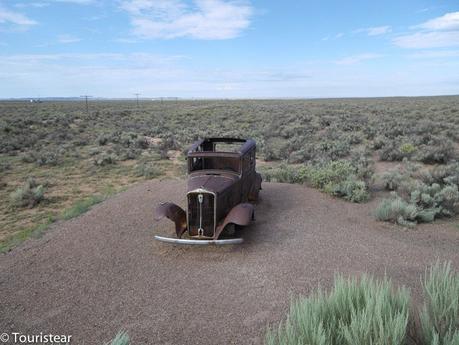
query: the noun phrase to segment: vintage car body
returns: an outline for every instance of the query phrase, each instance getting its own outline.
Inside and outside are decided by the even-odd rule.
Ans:
[[[156,220],[166,217],[175,223],[177,239],[171,239],[159,236],[154,237],[159,240],[176,243],[216,244],[235,243],[241,242],[243,239],[220,239],[222,233],[228,225],[243,226],[248,225],[254,218],[254,207],[252,203],[257,201],[261,185],[261,175],[256,172],[256,142],[251,139],[219,138],[206,138],[195,142],[187,152],[188,175],[187,190],[187,211],[170,202],[161,203],[156,210]],[[189,239],[182,239],[182,235],[187,232]]]

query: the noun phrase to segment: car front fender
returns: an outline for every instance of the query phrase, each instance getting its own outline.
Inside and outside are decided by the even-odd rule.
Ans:
[[[221,233],[228,224],[235,224],[241,226],[246,226],[250,223],[254,216],[254,208],[252,204],[248,203],[241,203],[231,209],[231,210],[224,219],[222,223],[217,227],[213,239],[217,240]]]
[[[175,223],[176,233],[178,238],[180,238],[186,230],[187,228],[186,212],[180,207],[173,203],[169,202],[163,202],[158,205],[155,211],[155,220],[158,221],[165,217],[169,219]]]

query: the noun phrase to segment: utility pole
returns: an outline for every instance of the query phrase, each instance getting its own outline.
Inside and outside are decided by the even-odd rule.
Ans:
[[[135,97],[136,95],[136,99],[137,109],[139,106],[139,97],[140,93],[134,93]]]
[[[80,97],[85,99],[86,111],[89,116],[89,111],[88,98],[89,98],[93,97],[89,95],[84,95],[80,96]]]

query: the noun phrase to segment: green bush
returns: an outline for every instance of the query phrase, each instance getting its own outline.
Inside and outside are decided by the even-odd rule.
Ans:
[[[306,171],[306,175],[309,181],[314,187],[318,188],[323,189],[331,184],[336,184],[342,181],[346,177],[355,173],[355,169],[349,161],[341,160],[337,161],[331,161],[321,166],[308,166],[308,169]]]
[[[152,163],[140,163],[142,164],[138,164],[135,168],[135,175],[138,176],[142,176],[146,178],[147,179],[152,179],[157,177],[161,175],[162,173],[160,169],[155,165]]]
[[[365,179],[357,177],[360,172],[357,165],[352,164],[352,162],[344,160],[337,161],[330,161],[322,165],[314,166],[308,166],[303,174],[306,178],[313,186],[333,195],[341,197],[354,202],[363,202],[369,199],[368,185],[364,180]]]
[[[45,151],[37,154],[36,159],[36,163],[40,166],[48,165],[50,166],[54,166],[58,164],[58,155],[56,152],[50,151]]]
[[[345,199],[354,202],[359,203],[367,201],[369,198],[369,194],[367,186],[365,182],[361,180],[357,180],[354,175],[350,175],[344,181],[337,183],[330,183],[325,186],[324,191],[328,193]]]
[[[130,339],[126,331],[120,331],[115,337],[114,339],[104,345],[129,345],[130,343]]]
[[[93,161],[95,165],[100,166],[104,166],[117,163],[116,162],[118,157],[115,154],[111,153],[102,152],[102,153],[95,157]]]
[[[35,206],[44,199],[44,189],[43,185],[38,185],[33,178],[29,178],[26,182],[23,187],[20,187],[10,194],[10,201],[12,206],[17,207],[27,207],[31,208]]]
[[[411,226],[416,224],[416,219],[418,215],[418,211],[415,205],[410,204],[405,201],[401,198],[394,192],[391,197],[392,198],[383,199],[376,209],[375,214],[376,218],[381,221],[389,221],[397,223],[401,225]]]
[[[424,305],[420,314],[421,326],[421,337],[424,344],[439,345],[455,345],[459,344],[459,275],[452,272],[450,263],[445,263],[441,264],[438,262],[426,271],[425,277],[423,283],[423,287],[425,299]]]
[[[300,184],[304,183],[306,178],[305,173],[305,166],[300,167],[296,167],[286,164],[282,164],[277,167],[266,170],[261,170],[262,177],[264,181],[269,182],[292,183],[296,183]]]
[[[291,303],[290,310],[286,320],[280,323],[277,329],[269,329],[266,335],[265,341],[267,345],[297,345],[301,344],[316,345],[362,345],[366,344],[381,345],[386,344],[397,345],[405,342],[408,319],[408,307],[410,299],[408,291],[404,288],[394,289],[390,281],[386,277],[381,281],[377,281],[370,277],[364,275],[359,281],[355,278],[346,280],[341,277],[336,277],[333,290],[328,294],[319,289],[318,293],[306,298],[301,298]]]
[[[404,143],[406,144],[402,144],[399,148],[400,152],[404,154],[409,155],[416,151],[416,150],[415,146],[409,143]]]

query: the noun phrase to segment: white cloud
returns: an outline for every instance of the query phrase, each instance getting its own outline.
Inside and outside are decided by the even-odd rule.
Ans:
[[[459,50],[424,50],[408,55],[407,56],[407,57],[417,59],[435,59],[442,58],[459,57]]]
[[[422,50],[415,53],[408,55],[407,56],[407,57],[415,59],[428,59],[447,58],[459,56],[459,50]]]
[[[66,34],[63,34],[58,36],[58,42],[63,44],[74,43],[81,41],[81,39],[75,36]]]
[[[178,0],[126,0],[121,3],[121,8],[128,12],[131,17],[131,23],[133,27],[132,33],[136,36],[143,38],[158,38],[169,39],[183,37],[198,39],[213,40],[229,39],[239,36],[243,30],[249,27],[250,23],[250,19],[253,13],[252,7],[246,2],[236,1],[210,0],[197,0],[193,1],[193,6],[187,5],[184,1]]]
[[[37,8],[41,8],[49,6],[49,3],[47,2],[29,2],[25,3],[17,3],[13,6],[19,8],[32,7]]]
[[[0,5],[0,24],[6,24],[18,26],[22,27],[26,27],[37,24],[37,22],[18,12],[15,12],[1,6],[1,3]]]
[[[335,61],[336,64],[341,65],[349,65],[356,64],[361,62],[378,58],[382,57],[382,55],[378,54],[370,53],[366,53],[364,54],[360,54],[346,57]]]
[[[376,36],[386,34],[392,31],[392,30],[391,26],[379,26],[375,27],[371,27],[358,29],[353,32],[357,33],[361,33],[363,32],[365,33],[369,36]]]
[[[84,5],[91,4],[95,2],[95,0],[52,0],[53,2],[70,3]]]
[[[459,46],[459,12],[451,12],[439,17],[431,19],[418,25],[412,27],[412,29],[416,29],[416,32],[400,35],[393,39],[393,43],[401,48],[420,49],[439,48]]]
[[[417,32],[413,34],[404,35],[394,38],[393,42],[398,46],[404,48],[420,49],[439,48],[455,46],[459,46],[459,31],[441,31],[439,32]]]
[[[440,17],[434,18],[416,26],[417,27],[422,29],[431,30],[459,30],[459,12],[451,12],[444,15]]]

